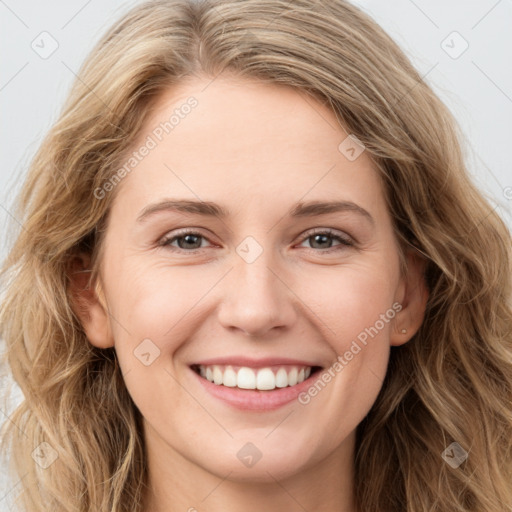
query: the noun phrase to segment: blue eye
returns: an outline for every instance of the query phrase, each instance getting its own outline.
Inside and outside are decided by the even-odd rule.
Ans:
[[[327,230],[320,230],[312,232],[307,233],[303,241],[307,241],[311,239],[315,239],[314,243],[325,244],[328,239],[335,239],[341,243],[333,248],[331,246],[327,247],[320,247],[321,252],[331,252],[335,250],[340,250],[348,246],[353,246],[354,242],[347,236],[343,236],[334,232],[328,228]]]
[[[178,250],[183,250],[186,252],[195,252],[202,247],[199,241],[199,247],[196,247],[198,239],[206,239],[201,234],[193,231],[183,231],[172,237],[164,238],[158,245],[167,246],[173,246],[171,245],[174,241],[178,241]],[[181,239],[184,242],[180,243]]]
[[[312,247],[311,250],[319,249],[315,252],[325,253],[344,249],[355,245],[354,241],[346,235],[339,234],[329,229],[310,231],[302,239],[302,243],[310,240],[314,240],[313,244],[328,245],[327,247]],[[195,231],[185,229],[171,236],[164,237],[159,243],[160,246],[169,247],[172,251],[194,253],[198,252],[203,248],[201,241],[207,238]],[[340,243],[332,247],[332,240],[336,240]],[[172,245],[176,242],[178,246]]]

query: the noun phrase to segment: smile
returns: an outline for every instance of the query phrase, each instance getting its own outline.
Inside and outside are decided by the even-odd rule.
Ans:
[[[279,388],[291,387],[301,383],[313,373],[321,369],[319,366],[312,366],[282,365],[269,366],[256,369],[244,366],[226,365],[193,365],[192,369],[202,377],[215,385],[248,390],[270,391]]]

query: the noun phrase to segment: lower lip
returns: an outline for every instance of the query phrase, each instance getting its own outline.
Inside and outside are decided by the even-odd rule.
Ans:
[[[296,400],[299,394],[307,389],[311,384],[312,378],[316,378],[319,371],[313,373],[301,383],[283,388],[276,388],[273,390],[264,391],[258,390],[246,390],[235,387],[229,387],[212,383],[198,374],[191,368],[192,372],[197,378],[201,384],[211,395],[238,409],[259,411],[266,410],[274,410]]]

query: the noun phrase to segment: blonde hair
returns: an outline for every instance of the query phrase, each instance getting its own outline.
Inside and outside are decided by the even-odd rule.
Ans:
[[[93,192],[105,184],[121,164],[159,93],[193,76],[217,77],[223,71],[238,77],[294,87],[331,107],[342,127],[362,141],[383,179],[385,196],[401,248],[417,250],[427,261],[425,277],[430,294],[423,323],[413,339],[401,347],[392,347],[388,372],[378,399],[357,430],[355,488],[358,506],[363,512],[506,512],[512,508],[512,337],[510,232],[468,177],[461,149],[463,140],[456,121],[391,38],[367,15],[344,0],[280,0],[210,1],[162,0],[146,2],[132,9],[99,42],[82,67],[61,114],[35,156],[14,214],[23,223],[1,273],[6,291],[0,318],[0,332],[6,343],[8,365],[25,398],[3,427],[3,449],[10,449],[15,470],[21,478],[23,506],[30,512],[142,511],[148,482],[141,418],[124,385],[114,349],[97,349],[88,342],[70,301],[69,268],[78,249],[93,255],[91,281],[95,283],[112,192],[99,201]],[[58,459],[44,470],[34,463],[31,453],[44,441],[58,454]],[[455,441],[470,455],[455,469],[441,455]]]

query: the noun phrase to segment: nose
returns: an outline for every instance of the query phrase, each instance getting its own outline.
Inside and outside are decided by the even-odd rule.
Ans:
[[[283,331],[294,324],[297,313],[297,297],[287,283],[284,271],[275,263],[270,250],[264,250],[255,261],[249,262],[235,254],[234,261],[234,267],[226,278],[222,292],[221,301],[218,312],[218,318],[221,325],[231,331],[239,331],[251,337],[268,337],[272,331],[277,335],[282,335]]]

